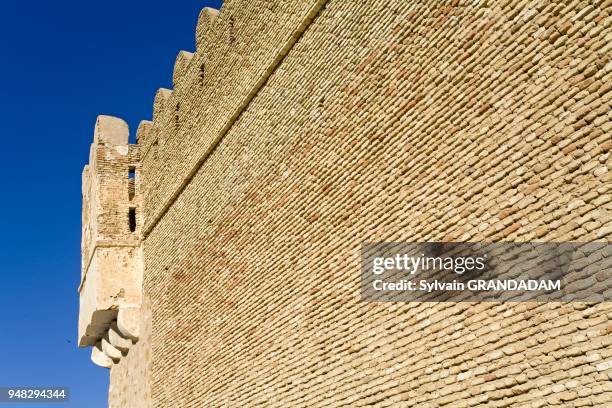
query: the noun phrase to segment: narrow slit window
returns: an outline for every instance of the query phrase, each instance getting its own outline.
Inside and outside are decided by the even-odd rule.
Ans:
[[[136,208],[134,207],[130,207],[129,210],[128,219],[130,232],[135,232],[136,230]]]
[[[155,140],[151,149],[152,151],[153,160],[156,161],[157,161],[159,157],[158,148],[158,140]]]
[[[234,43],[236,39],[235,19],[233,16],[229,18],[229,29],[230,37],[229,39],[230,43]]]
[[[136,185],[135,181],[136,175],[136,170],[135,166],[129,166],[128,175],[128,194],[129,200],[133,199],[135,195]]]

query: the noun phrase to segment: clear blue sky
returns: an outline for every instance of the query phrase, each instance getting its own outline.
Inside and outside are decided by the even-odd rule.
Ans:
[[[97,367],[89,359],[90,350],[76,348],[78,304],[77,288],[80,275],[81,170],[86,161],[96,115],[103,113],[125,118],[134,132],[140,119],[150,119],[154,94],[159,87],[170,87],[175,56],[181,48],[193,51],[196,19],[203,6],[220,7],[220,1],[189,0],[173,1],[116,0],[96,1],[43,1],[4,0],[0,12],[0,76],[3,80],[0,89],[0,137],[2,156],[0,160],[1,193],[0,208],[1,219],[0,252],[2,327],[0,331],[0,386],[68,386],[72,393],[71,403],[50,405],[56,407],[102,408],[107,406],[108,370]],[[50,404],[17,404],[22,408],[48,406]]]

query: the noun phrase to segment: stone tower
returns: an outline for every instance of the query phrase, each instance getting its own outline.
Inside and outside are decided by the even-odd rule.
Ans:
[[[128,143],[129,133],[127,124],[123,120],[108,116],[99,116],[95,125],[94,140],[90,149],[89,164],[85,166],[82,177],[83,192],[82,269],[80,287],[80,309],[78,339],[79,346],[92,346],[92,359],[96,364],[107,367],[120,358],[138,338],[137,316],[141,301],[142,272],[141,225],[141,201],[138,180],[140,171],[139,158],[139,147]]]

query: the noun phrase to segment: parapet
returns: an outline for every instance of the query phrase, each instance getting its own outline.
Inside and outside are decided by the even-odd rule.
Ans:
[[[147,171],[142,187],[148,192],[144,210],[147,215],[144,236],[148,235],[185,188],[191,179],[222,140],[276,70],[313,20],[323,8],[327,0],[305,0],[278,3],[262,14],[259,7],[247,2],[237,1],[224,1],[221,11],[206,7],[200,12],[195,32],[195,52],[180,51],[176,57],[172,79],[172,90],[160,89],[155,97],[153,105],[153,117],[148,138],[142,144],[142,162]],[[272,15],[275,23],[270,24]]]
[[[79,287],[80,301],[78,343],[80,347],[92,346],[92,359],[96,364],[106,367],[119,360],[133,342],[138,340],[138,320],[141,301],[143,261],[141,243],[142,216],[139,180],[141,167],[139,146],[129,144],[129,126],[121,119],[108,116],[99,116],[96,122],[89,160],[83,171],[83,200],[82,261],[81,282]]]

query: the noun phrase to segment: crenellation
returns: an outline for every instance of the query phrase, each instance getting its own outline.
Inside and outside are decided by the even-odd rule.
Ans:
[[[103,144],[113,146],[128,146],[129,131],[127,123],[123,119],[105,115],[101,115],[97,117],[94,134],[94,144]]]
[[[205,6],[201,11],[198,17],[195,34],[195,38],[196,48],[198,55],[202,56],[206,54],[206,49],[207,47],[211,48],[215,41],[213,34],[215,21],[219,15],[219,10]]]
[[[176,58],[173,73],[173,85],[176,90],[179,82],[185,75],[193,58],[194,54],[190,52],[184,51],[180,51]]]
[[[142,137],[138,141],[141,151],[141,163],[142,167],[146,166],[151,168],[158,159],[158,139],[152,122],[148,121],[141,121],[139,128],[139,135]],[[149,181],[147,177],[147,173],[141,173],[141,187],[143,191],[148,191]]]
[[[169,105],[172,105],[169,102],[171,99],[173,92],[172,90],[164,88],[159,88],[155,95],[153,107],[153,126],[156,126],[162,119],[164,117]]]
[[[139,124],[136,135],[137,142],[141,149],[142,156],[144,157],[146,154],[147,147],[150,146],[150,138],[152,122],[146,120],[142,120]]]
[[[203,10],[196,32],[199,39],[209,38],[204,41],[210,45],[203,54],[198,47],[187,76],[175,91],[181,99],[181,109],[189,122],[185,127],[193,130],[178,137],[172,137],[176,133],[169,108],[162,114],[154,114],[154,125],[164,137],[163,149],[164,161],[170,168],[151,169],[151,178],[157,182],[150,190],[152,198],[145,203],[147,218],[146,234],[189,178],[255,94],[257,90],[265,81],[290,47],[297,39],[324,4],[325,0],[310,0],[302,2],[281,3],[276,9],[278,26],[271,26],[269,31],[262,32],[261,27],[267,25],[268,19],[256,4],[240,4],[241,10],[235,12],[233,2],[227,0],[217,15],[210,10]],[[256,44],[250,40],[258,36],[262,39],[264,35],[270,41]],[[230,36],[229,26],[233,25],[231,42],[223,39]],[[244,75],[241,67],[249,67],[249,75]],[[204,78],[201,77],[201,63],[205,64]],[[231,25],[229,20],[235,14],[242,18],[233,18]],[[205,28],[210,24],[211,30]],[[188,146],[199,146],[192,149]]]

